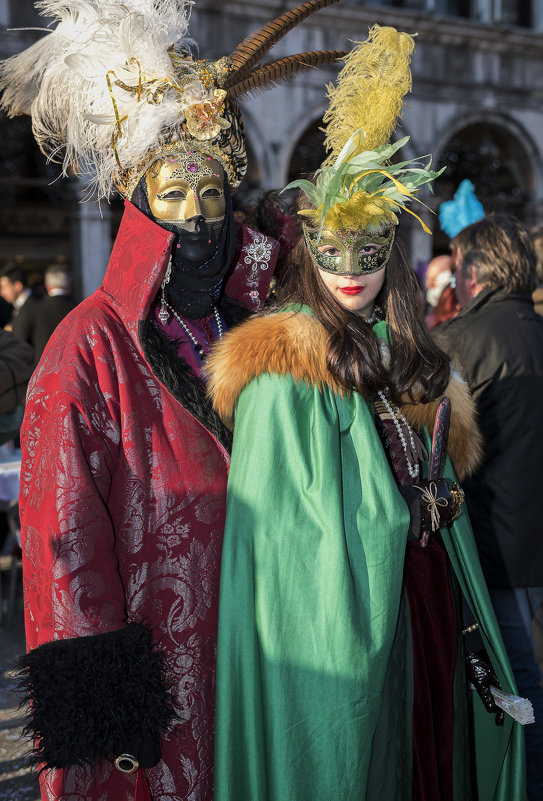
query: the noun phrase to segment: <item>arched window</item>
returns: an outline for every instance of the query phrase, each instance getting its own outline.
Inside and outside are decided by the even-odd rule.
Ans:
[[[292,181],[302,177],[306,177],[313,174],[320,166],[326,155],[324,147],[324,136],[322,119],[318,119],[313,122],[304,132],[293,149],[288,172],[288,182]]]
[[[60,258],[70,259],[71,220],[70,216],[73,199],[70,189],[70,181],[60,178],[61,166],[48,161],[40,151],[33,137],[30,118],[23,115],[10,119],[0,113],[0,139],[2,146],[0,153],[0,189],[3,200],[0,211],[0,261],[23,260],[28,270],[42,270],[45,265]]]
[[[522,143],[514,133],[495,123],[473,122],[455,133],[444,146],[440,154],[437,169],[446,166],[445,173],[434,183],[434,193],[439,203],[452,198],[462,180],[467,179],[472,181],[477,196],[483,205],[486,213],[501,212],[513,215],[523,222],[532,224],[530,204],[535,192],[533,165]],[[436,225],[436,248],[442,244],[437,240],[444,236]]]

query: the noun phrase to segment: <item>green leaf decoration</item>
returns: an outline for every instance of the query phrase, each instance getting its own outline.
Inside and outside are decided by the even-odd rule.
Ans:
[[[414,200],[421,187],[428,185],[442,173],[445,167],[438,172],[431,170],[432,157],[426,155],[413,160],[390,164],[388,160],[410,140],[407,135],[395,142],[367,151],[361,150],[366,136],[362,129],[357,129],[351,136],[344,146],[333,165],[320,168],[315,175],[315,183],[302,179],[289,183],[286,188],[298,188],[305,193],[310,203],[318,209],[321,217],[320,236],[328,213],[335,205],[348,202],[355,193],[364,192],[375,198],[387,198],[400,209],[406,210],[406,204]]]

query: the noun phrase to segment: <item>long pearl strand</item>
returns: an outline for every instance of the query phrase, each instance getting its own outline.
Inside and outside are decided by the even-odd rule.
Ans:
[[[164,299],[162,299],[162,306],[167,308],[169,311],[181,325],[193,344],[197,353],[201,357],[205,356],[205,351],[203,347],[192,333],[181,317],[169,303]],[[223,329],[219,313],[217,307],[214,307],[213,309],[218,331],[218,338],[222,340],[223,334]]]
[[[383,320],[383,311],[379,306],[375,306],[371,315],[367,318],[363,318],[365,323],[372,326],[379,322]]]
[[[379,390],[377,394],[387,410],[395,425],[406,459],[407,467],[410,477],[415,479],[419,477],[420,468],[418,463],[412,464],[408,454],[407,444],[399,420],[398,415],[407,428],[413,455],[417,452],[412,431],[406,419],[397,406],[398,417],[394,411],[393,408],[382,390]]]

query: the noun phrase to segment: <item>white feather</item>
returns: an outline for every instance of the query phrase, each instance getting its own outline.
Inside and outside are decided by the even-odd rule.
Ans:
[[[179,120],[179,96],[175,89],[167,90],[161,103],[152,105],[143,96],[138,103],[137,91],[141,73],[145,81],[175,81],[174,68],[167,49],[172,46],[189,48],[195,43],[186,37],[192,0],[40,0],[36,5],[42,14],[53,19],[56,24],[44,37],[21,53],[0,64],[0,88],[3,92],[1,106],[11,116],[23,113],[31,113],[34,134],[41,149],[52,158],[62,153],[63,175],[69,171],[90,172],[94,177],[92,183],[99,198],[108,197],[114,188],[113,177],[119,168],[110,139],[117,126],[113,98],[117,107],[119,118],[128,117],[122,124],[122,135],[115,146],[123,169],[133,169]],[[116,79],[135,89],[130,92],[115,84]],[[108,73],[112,86],[111,92],[107,80]]]

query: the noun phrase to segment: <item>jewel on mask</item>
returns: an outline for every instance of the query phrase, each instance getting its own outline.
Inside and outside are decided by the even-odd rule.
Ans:
[[[198,165],[196,162],[192,161],[187,163],[187,170],[192,173],[196,172],[198,169]]]

